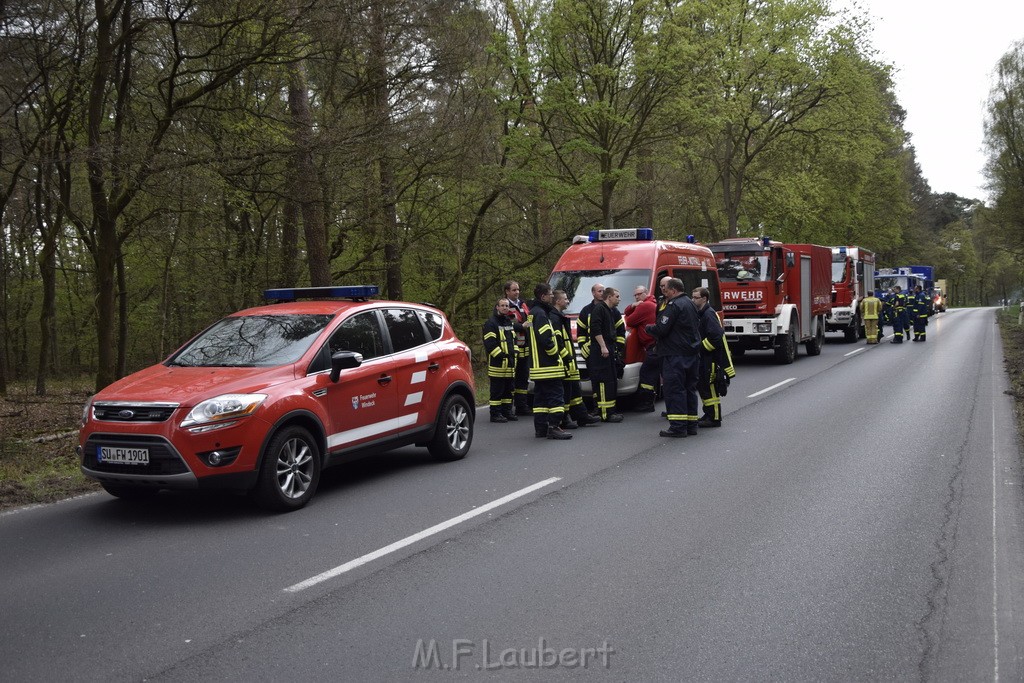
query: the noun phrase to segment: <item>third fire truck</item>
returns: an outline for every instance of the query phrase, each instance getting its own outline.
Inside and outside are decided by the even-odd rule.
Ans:
[[[831,251],[829,247],[807,244],[785,244],[765,238],[735,238],[708,245],[715,257],[721,289],[726,337],[734,356],[751,349],[773,350],[778,362],[788,364],[795,359],[798,343],[804,343],[808,355],[820,355],[824,339],[826,320],[832,308]]]
[[[853,246],[832,247],[832,309],[826,320],[826,331],[843,331],[846,342],[854,342],[864,337],[864,330],[859,311],[860,303],[867,293],[874,291],[875,254],[861,247]]]

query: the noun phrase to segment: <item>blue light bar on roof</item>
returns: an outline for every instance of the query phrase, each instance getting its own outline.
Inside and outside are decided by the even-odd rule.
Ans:
[[[653,241],[653,230],[650,228],[635,228],[630,229],[594,230],[589,232],[588,238],[590,242],[621,241]]]
[[[264,291],[264,298],[270,300],[295,300],[301,298],[309,299],[328,298],[365,299],[379,295],[379,287],[375,285],[341,286],[269,289]]]

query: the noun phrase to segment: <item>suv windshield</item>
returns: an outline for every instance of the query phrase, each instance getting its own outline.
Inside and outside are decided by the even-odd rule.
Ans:
[[[569,306],[564,313],[571,314],[578,314],[582,307],[593,301],[591,290],[593,285],[599,283],[606,287],[613,287],[619,291],[624,301],[631,301],[634,290],[638,285],[650,289],[652,275],[650,270],[642,269],[619,269],[615,270],[579,271],[564,271],[552,273],[549,282],[553,289],[565,290],[569,299]]]
[[[315,315],[260,315],[227,317],[209,328],[169,360],[169,365],[196,367],[257,367],[281,365],[297,361],[332,319],[332,315],[319,314]]]

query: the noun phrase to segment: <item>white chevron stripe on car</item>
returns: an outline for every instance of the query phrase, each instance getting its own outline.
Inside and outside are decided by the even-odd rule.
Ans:
[[[332,448],[373,436],[416,424],[418,417],[418,413],[415,413],[367,425],[354,429],[335,433],[328,437],[328,447]]]

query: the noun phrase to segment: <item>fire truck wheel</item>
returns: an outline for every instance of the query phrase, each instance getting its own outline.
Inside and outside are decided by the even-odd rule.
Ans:
[[[797,350],[797,330],[795,321],[791,323],[788,333],[780,336],[775,352],[775,359],[780,364],[790,364],[794,362]]]
[[[844,331],[844,339],[846,342],[853,343],[857,341],[859,334],[860,323],[859,319],[855,317],[851,322],[851,323]]]
[[[824,324],[819,319],[815,335],[810,341],[805,343],[806,352],[808,356],[816,356],[821,354],[822,349],[824,342]]]

